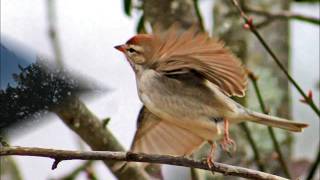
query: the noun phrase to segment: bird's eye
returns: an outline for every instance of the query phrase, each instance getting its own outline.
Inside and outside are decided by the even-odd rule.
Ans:
[[[136,50],[132,48],[130,48],[126,50],[131,53],[136,52]]]

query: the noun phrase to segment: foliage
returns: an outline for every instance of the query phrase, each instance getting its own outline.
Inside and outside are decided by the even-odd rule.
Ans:
[[[50,70],[48,68],[49,64],[44,62],[37,61],[37,62],[30,65],[25,68],[19,65],[20,73],[11,74],[12,75],[17,85],[15,87],[8,84],[6,90],[0,90],[0,134],[8,130],[6,129],[20,123],[24,123],[28,120],[34,119],[42,114],[47,112],[59,105],[69,97],[79,92],[82,88],[79,82],[63,71],[58,69]]]

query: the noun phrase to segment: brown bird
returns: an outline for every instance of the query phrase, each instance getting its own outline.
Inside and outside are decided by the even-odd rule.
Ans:
[[[242,106],[230,98],[230,96],[244,97],[247,84],[247,75],[240,61],[225,47],[223,43],[211,38],[205,33],[197,32],[195,27],[179,34],[177,26],[172,26],[167,32],[152,34],[139,34],[131,38],[123,45],[115,46],[119,51],[123,52],[135,73],[139,97],[145,106],[141,111],[138,120],[138,125],[131,150],[135,152],[140,152],[152,154],[187,155],[193,152],[205,142],[212,142],[218,139],[221,134],[219,123],[224,122],[224,137],[221,144],[224,148],[234,144],[228,133],[229,122],[233,124],[248,121],[254,122],[295,132],[300,132],[308,125],[252,111]],[[212,162],[211,153],[208,157],[208,163]]]

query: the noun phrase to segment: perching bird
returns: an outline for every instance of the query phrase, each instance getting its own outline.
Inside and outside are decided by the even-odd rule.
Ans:
[[[248,121],[254,122],[295,132],[301,132],[303,128],[307,127],[307,124],[300,123],[251,111],[242,106],[230,98],[230,96],[244,97],[247,84],[247,75],[240,61],[225,47],[223,43],[213,39],[204,33],[197,32],[195,28],[191,28],[183,33],[179,33],[176,26],[172,26],[167,32],[152,34],[139,34],[131,38],[123,45],[115,46],[119,51],[123,52],[135,73],[139,97],[145,107],[141,110],[136,134],[130,151],[154,154],[183,155],[190,154],[204,143],[215,141],[221,133],[219,126],[220,121],[224,123],[224,137],[222,141],[223,147],[234,144],[228,133],[229,122],[233,124]]]

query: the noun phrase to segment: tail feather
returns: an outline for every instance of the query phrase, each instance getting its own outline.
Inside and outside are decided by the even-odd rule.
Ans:
[[[309,125],[308,124],[297,122],[296,122],[282,118],[272,116],[256,112],[248,112],[249,115],[248,120],[261,124],[267,125],[273,127],[279,128],[290,131],[295,132],[302,132],[303,128],[305,128]]]

